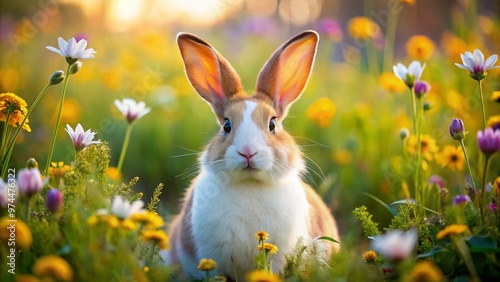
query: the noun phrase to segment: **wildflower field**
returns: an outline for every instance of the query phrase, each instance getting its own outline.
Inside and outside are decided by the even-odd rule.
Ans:
[[[318,240],[325,244],[340,245],[340,250],[328,257],[300,238],[280,272],[272,269],[273,258],[281,249],[268,230],[255,230],[254,270],[245,275],[245,281],[494,281],[500,277],[500,62],[500,5],[499,1],[461,0],[454,1],[408,0],[369,1],[271,0],[157,1],[112,0],[108,1],[41,0],[0,2],[0,166],[0,281],[192,281],[173,266],[166,263],[163,255],[170,247],[168,226],[180,209],[181,197],[199,171],[198,159],[212,137],[222,130],[208,104],[202,100],[188,81],[175,36],[180,32],[190,32],[205,39],[232,64],[248,93],[254,93],[257,74],[276,48],[303,30],[314,30],[321,36],[312,72],[303,94],[291,107],[283,125],[299,145],[307,166],[302,178],[314,188],[334,214],[341,238],[326,234]],[[227,281],[217,270],[217,258],[199,258],[200,281]]]

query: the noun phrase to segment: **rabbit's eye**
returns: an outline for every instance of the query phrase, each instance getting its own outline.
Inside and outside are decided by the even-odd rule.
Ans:
[[[269,129],[271,133],[274,133],[275,131],[276,123],[275,118],[276,120],[276,117],[272,117],[269,123]]]
[[[229,119],[227,118],[225,118],[225,122],[223,124],[223,130],[227,133],[229,133],[231,130],[231,123]]]

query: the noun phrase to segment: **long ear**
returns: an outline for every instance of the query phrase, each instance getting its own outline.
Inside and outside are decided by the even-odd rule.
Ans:
[[[277,111],[280,116],[286,116],[290,104],[296,100],[301,94],[309,78],[314,60],[319,38],[318,34],[313,31],[304,31],[291,39],[279,48],[275,52],[264,66],[259,75],[256,88],[258,92],[265,94],[272,100]]]
[[[203,40],[189,33],[179,33],[177,37],[177,41],[185,67],[186,73],[189,80],[192,85],[201,97],[210,103],[219,120],[223,120],[223,114],[224,108],[229,98],[242,90],[240,79],[230,64],[209,44]]]

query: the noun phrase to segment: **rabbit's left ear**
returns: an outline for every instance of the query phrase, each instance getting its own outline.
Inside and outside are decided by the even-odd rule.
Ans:
[[[312,31],[304,31],[291,39],[278,49],[275,52],[264,66],[258,77],[256,90],[268,96],[274,103],[275,108],[280,116],[286,116],[288,108],[301,94],[306,85],[312,69],[319,39],[318,33]]]
[[[242,88],[239,77],[232,67],[223,56],[218,53],[210,44],[198,37],[188,33],[179,33],[177,39],[178,44],[185,67],[186,73],[190,82],[201,97],[210,103],[219,120],[224,121],[223,112],[229,98],[241,92]]]

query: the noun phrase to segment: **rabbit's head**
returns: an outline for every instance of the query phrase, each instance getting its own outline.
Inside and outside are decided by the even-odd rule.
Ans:
[[[243,91],[239,77],[227,60],[205,41],[191,34],[185,33],[179,34],[177,40],[189,80],[200,96],[210,104],[220,125],[220,130],[208,145],[201,158],[202,168],[213,174],[223,181],[233,183],[244,181],[259,183],[273,183],[289,176],[296,176],[305,168],[299,148],[291,137],[283,128],[282,121],[286,117],[289,106],[300,96],[308,80],[314,60],[319,38],[315,31],[306,31],[294,37],[277,49],[262,69],[258,77],[255,94],[250,96]]]

